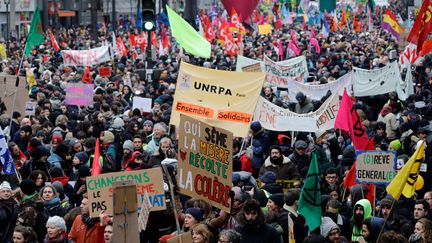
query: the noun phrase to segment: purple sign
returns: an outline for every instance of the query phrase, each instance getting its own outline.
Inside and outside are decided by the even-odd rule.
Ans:
[[[93,89],[94,85],[92,84],[76,83],[68,83],[67,86],[66,91],[65,104],[70,105],[84,106],[88,106],[93,104]]]

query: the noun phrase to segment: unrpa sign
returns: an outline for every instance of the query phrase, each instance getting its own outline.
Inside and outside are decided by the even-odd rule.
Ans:
[[[385,184],[389,183],[395,177],[396,173],[396,153],[389,151],[356,151],[357,158],[356,165],[356,181],[361,184]]]

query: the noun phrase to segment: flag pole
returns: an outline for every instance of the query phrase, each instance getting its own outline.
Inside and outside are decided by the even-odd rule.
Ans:
[[[19,83],[19,75],[22,65],[25,56],[25,52],[27,45],[27,40],[24,48],[21,59],[19,65],[17,72],[16,70],[16,75],[15,90],[13,102],[11,112],[9,127],[9,129],[11,129],[13,117],[13,112],[14,112],[17,95]],[[13,134],[10,134],[10,138],[12,139]],[[10,130],[9,131],[10,133]]]

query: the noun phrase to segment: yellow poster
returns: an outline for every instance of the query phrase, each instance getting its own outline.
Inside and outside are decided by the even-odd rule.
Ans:
[[[258,25],[258,30],[260,35],[262,35],[271,34],[272,32],[272,26],[269,24],[261,24],[263,25]]]
[[[185,114],[214,126],[223,128],[231,132],[238,137],[245,137],[248,133],[249,127],[266,74],[257,72],[252,73],[223,71],[199,67],[182,62],[179,72],[170,123],[178,127],[180,120],[180,114]]]
[[[7,58],[6,49],[4,44],[0,44],[0,53],[2,60],[6,60]]]

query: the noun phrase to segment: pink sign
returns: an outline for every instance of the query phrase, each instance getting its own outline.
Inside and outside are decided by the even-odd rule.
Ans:
[[[68,106],[69,105],[88,106],[93,104],[93,89],[94,85],[92,84],[76,83],[69,83],[68,85],[67,83],[65,102]]]

